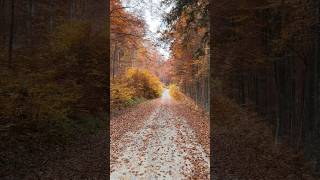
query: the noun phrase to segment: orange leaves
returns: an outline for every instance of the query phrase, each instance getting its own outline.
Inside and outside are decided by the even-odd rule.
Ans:
[[[209,27],[205,21],[206,15],[198,11],[200,9],[204,11],[208,1],[198,1],[197,3],[185,4],[181,7],[182,11],[178,18],[172,25],[172,29],[174,29],[167,33],[171,34],[170,38],[173,40],[171,46],[173,60],[173,64],[174,78],[176,82],[183,83],[191,83],[207,76],[208,76],[209,57],[209,53],[205,49],[208,45],[208,35]]]
[[[120,0],[111,0],[111,10],[112,14],[110,15],[111,21],[111,60],[115,65],[110,68],[114,68],[114,74],[119,75],[123,74],[129,67],[146,68],[152,72],[156,72],[157,67],[157,63],[161,57],[152,43],[152,42],[145,37],[145,21],[140,17],[131,11],[126,10],[134,10],[134,7],[124,7]],[[123,55],[119,55],[119,52],[124,52]]]
[[[118,0],[112,0],[111,3],[111,10],[112,14],[110,14],[111,26],[111,36],[112,40],[120,41],[124,44],[128,45],[128,44],[132,46],[135,42],[140,40],[144,33],[144,25],[145,27],[144,21],[140,19],[134,15],[129,13],[125,11],[126,7],[123,7],[120,1]]]

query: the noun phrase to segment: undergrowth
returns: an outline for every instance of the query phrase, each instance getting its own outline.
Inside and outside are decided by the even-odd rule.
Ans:
[[[34,52],[29,56],[23,55],[29,51],[27,50],[16,52],[13,66],[15,70],[9,69],[1,69],[0,74],[0,104],[2,105],[0,109],[0,138],[1,142],[0,147],[0,174],[21,172],[26,176],[33,167],[42,167],[42,158],[48,157],[51,152],[58,152],[62,151],[69,145],[83,138],[94,134],[104,127],[105,120],[103,115],[106,111],[104,107],[106,103],[103,94],[107,86],[104,82],[106,77],[104,63],[106,54],[105,53],[104,33],[98,34],[92,34],[92,28],[89,22],[74,22],[62,24],[48,37],[49,41],[44,47]]]
[[[169,92],[170,96],[174,98],[174,99],[178,101],[182,101],[185,97],[185,95],[180,91],[179,87],[175,84],[170,84],[169,87]]]
[[[146,100],[155,98],[160,97],[162,90],[162,84],[159,79],[159,78],[150,73],[148,70],[144,70],[135,68],[131,68],[127,70],[126,75],[115,78],[111,80],[111,91],[110,89],[111,97],[110,101],[111,109],[113,110],[135,105],[140,103]]]

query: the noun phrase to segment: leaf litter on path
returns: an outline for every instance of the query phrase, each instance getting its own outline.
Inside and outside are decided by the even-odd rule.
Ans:
[[[111,150],[111,179],[191,179],[197,178],[204,179],[209,179],[209,157],[197,138],[195,132],[184,117],[177,114],[173,107],[177,105],[167,98],[165,99],[159,99],[152,101],[153,104],[143,108],[152,107],[154,108],[147,118],[142,119],[143,124],[139,123],[138,128],[133,128],[125,133],[118,139],[114,141],[111,136]],[[144,109],[138,109],[134,111],[144,112]],[[130,118],[121,120],[130,122]],[[135,121],[141,122],[141,119]]]

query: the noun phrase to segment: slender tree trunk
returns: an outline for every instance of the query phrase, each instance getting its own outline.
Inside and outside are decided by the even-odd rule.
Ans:
[[[49,26],[49,32],[52,32],[53,30],[53,21],[54,11],[54,7],[53,0],[50,0],[50,11]]]
[[[275,76],[277,89],[278,99],[277,105],[278,103],[277,114],[277,118],[275,138],[275,143],[278,144],[282,132],[282,128],[281,127],[283,123],[280,121],[284,121],[282,114],[283,114],[283,88],[281,88],[285,86],[280,80],[279,75],[280,75],[284,72],[281,72],[281,65],[283,65],[279,63],[278,66],[276,61],[275,64]],[[280,33],[279,38],[282,38],[284,25],[284,18],[285,20],[284,13],[284,0],[281,0],[280,10],[281,16]]]
[[[319,27],[320,21],[320,12],[319,14],[320,3],[318,0],[316,3],[316,19],[317,17],[316,25],[317,23],[316,30],[316,35],[315,33],[316,38],[314,38],[314,50],[315,54],[314,55],[314,64],[313,69],[314,67],[314,88],[313,93],[314,91],[313,97],[314,115],[315,127],[314,129],[314,133],[315,135],[318,130],[319,122],[319,88],[320,88],[319,83],[319,72],[318,74],[319,68],[319,62],[318,62],[320,57],[319,56],[319,45],[320,37],[319,33],[320,29]]]
[[[118,52],[117,61],[118,65],[117,63],[117,69],[116,74],[119,75],[121,67],[121,62],[120,64],[121,59],[120,55],[121,57],[121,48]]]
[[[69,14],[70,20],[73,20],[74,19],[74,15],[75,11],[74,13],[75,9],[75,0],[70,0],[69,10]]]
[[[115,76],[115,70],[116,66],[115,68],[116,61],[117,51],[117,42],[115,42],[115,47],[113,56],[112,69],[112,76],[113,80]]]
[[[11,12],[10,29],[10,33],[9,42],[8,47],[9,45],[8,52],[8,59],[9,69],[12,69],[13,68],[13,64],[12,59],[13,54],[12,50],[13,50],[14,32],[14,25],[15,17],[14,19],[15,13],[14,15],[15,9],[15,0],[12,0],[11,3]]]
[[[0,41],[1,45],[0,47],[5,47],[6,45],[5,46],[6,38],[6,27],[5,29],[6,25],[6,13],[5,4],[5,0],[1,0],[1,13],[0,32],[2,33],[1,42]]]
[[[276,106],[277,104],[276,113],[276,124],[275,139],[275,143],[276,145],[279,144],[280,140],[280,123],[281,117],[280,119],[281,113],[281,93],[279,73],[278,66],[279,66],[277,61],[275,62],[274,63],[274,74],[276,86],[277,97]]]
[[[306,93],[308,81],[307,79],[308,75],[307,73],[308,67],[303,67],[301,78],[303,80],[300,80],[302,89],[300,95],[301,102],[298,102],[302,105],[297,109],[297,114],[298,126],[297,124],[298,128],[296,130],[298,135],[297,137],[296,150],[298,151],[300,148],[301,144],[303,140],[303,136],[304,134],[303,130],[305,126],[306,117],[305,112],[306,114]]]
[[[245,87],[244,76],[243,72],[241,72],[241,79],[240,83],[241,83],[240,89],[241,95],[241,103],[242,105],[246,103],[245,91]]]
[[[133,50],[134,52],[133,48],[130,52],[130,66],[132,69],[133,65],[133,52],[134,54]]]
[[[27,29],[28,33],[28,46],[30,47],[32,46],[33,32],[32,24],[33,20],[33,14],[34,4],[33,0],[29,0],[28,3],[28,28],[27,26],[28,30]]]

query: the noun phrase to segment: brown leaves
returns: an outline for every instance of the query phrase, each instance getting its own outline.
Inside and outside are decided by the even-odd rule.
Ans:
[[[207,114],[202,110],[201,109],[197,109],[195,105],[191,100],[187,98],[183,98],[183,101],[179,102],[175,102],[177,103],[173,108],[174,111],[186,119],[188,124],[192,127],[195,132],[200,144],[203,146],[207,154],[210,154],[210,140],[209,135],[210,131],[209,118]]]
[[[242,109],[237,105],[225,97],[214,95],[213,113],[214,117],[214,134],[212,143],[213,145],[213,159],[215,164],[213,167],[218,178],[234,177],[242,179],[308,179],[310,178],[302,174],[308,174],[309,171],[301,155],[294,153],[291,149],[284,145],[275,146],[272,131],[256,114]]]
[[[117,142],[120,138],[124,134],[129,131],[134,131],[142,127],[144,121],[146,117],[150,116],[151,113],[157,105],[157,101],[156,100],[152,100],[138,105],[134,107],[128,108],[123,110],[117,111],[112,112],[113,114],[111,118],[110,127],[110,132],[111,146],[116,147]]]

